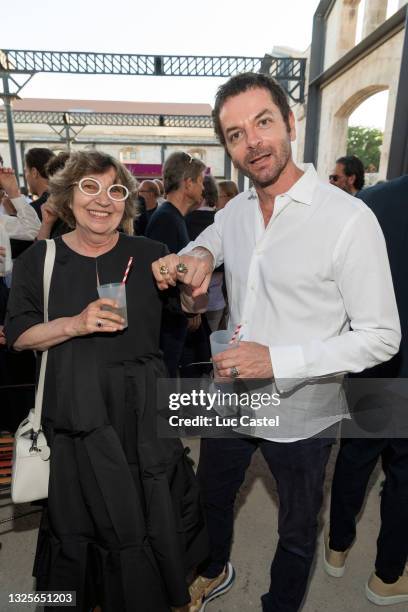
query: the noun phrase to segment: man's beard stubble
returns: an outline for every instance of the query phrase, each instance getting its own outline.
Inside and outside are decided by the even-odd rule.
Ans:
[[[289,139],[282,140],[277,151],[273,148],[263,149],[259,149],[246,156],[245,161],[245,166],[236,163],[236,167],[246,176],[250,179],[255,187],[265,188],[277,182],[288,163],[291,158],[291,144]],[[272,158],[275,162],[270,170],[269,175],[263,180],[259,180],[255,174],[250,171],[250,161],[266,154],[271,154]]]

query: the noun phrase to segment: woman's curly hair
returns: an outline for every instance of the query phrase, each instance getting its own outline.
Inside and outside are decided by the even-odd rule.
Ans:
[[[129,191],[129,195],[125,202],[125,207],[121,225],[129,234],[134,219],[139,213],[137,205],[137,181],[124,165],[111,156],[99,151],[93,150],[91,151],[83,151],[71,152],[62,169],[56,172],[49,178],[49,191],[53,207],[60,218],[71,228],[76,227],[76,221],[72,211],[72,207],[75,184],[85,176],[102,174],[113,167],[116,173],[115,182],[125,186]]]

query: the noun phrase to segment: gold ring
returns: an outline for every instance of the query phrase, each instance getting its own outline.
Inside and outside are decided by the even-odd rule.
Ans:
[[[168,269],[167,265],[161,265],[159,269],[160,273],[160,274],[165,275],[169,273],[169,269]]]
[[[182,262],[181,262],[177,264],[176,268],[177,272],[181,273],[182,274],[186,273],[188,270],[187,266]]]

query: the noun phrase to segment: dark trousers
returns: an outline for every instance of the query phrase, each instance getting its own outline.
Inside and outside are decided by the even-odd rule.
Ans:
[[[386,583],[393,583],[402,575],[408,554],[408,439],[344,439],[342,441],[335,469],[332,487],[330,519],[330,547],[337,551],[344,551],[350,547],[356,535],[356,518],[363,504],[369,478],[381,454],[386,450],[387,458],[385,469],[386,478],[381,497],[381,526],[377,544],[377,554],[375,566],[377,576]]]
[[[198,473],[206,514],[209,533],[211,555],[210,564],[203,573],[206,577],[213,577],[221,573],[230,555],[233,530],[233,513],[235,499],[254,451],[259,447],[276,481],[279,497],[279,512],[278,523],[279,541],[270,571],[270,591],[262,596],[263,610],[267,612],[297,612],[304,596],[314,554],[318,525],[317,518],[322,502],[325,470],[333,438],[314,438],[291,443],[277,443],[254,438],[234,438],[230,439],[202,439]],[[266,534],[257,534],[263,540]]]

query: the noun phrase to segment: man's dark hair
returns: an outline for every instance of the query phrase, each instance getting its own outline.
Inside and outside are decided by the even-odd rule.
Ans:
[[[25,155],[25,162],[28,168],[36,168],[40,175],[44,178],[48,178],[46,167],[47,164],[55,155],[53,151],[47,148],[31,148]]]
[[[216,95],[214,107],[212,114],[215,132],[222,145],[225,146],[226,142],[223,133],[220,121],[220,113],[223,106],[227,99],[238,95],[252,89],[265,89],[269,92],[275,105],[279,108],[288,131],[290,131],[289,117],[290,113],[290,108],[285,91],[272,77],[258,73],[248,72],[234,76],[218,88]]]
[[[205,163],[185,152],[177,151],[170,155],[165,162],[163,169],[163,177],[165,193],[168,194],[178,190],[181,186],[182,180],[190,178],[195,182],[200,174],[206,169]]]
[[[364,166],[362,162],[358,157],[353,155],[344,156],[337,159],[336,163],[344,165],[344,172],[346,176],[355,176],[354,186],[357,190],[361,190],[363,188],[365,180],[364,170]]]
[[[70,156],[70,152],[67,151],[63,151],[50,158],[46,165],[45,169],[46,175],[48,178],[52,176],[57,172],[64,169],[66,163]]]

